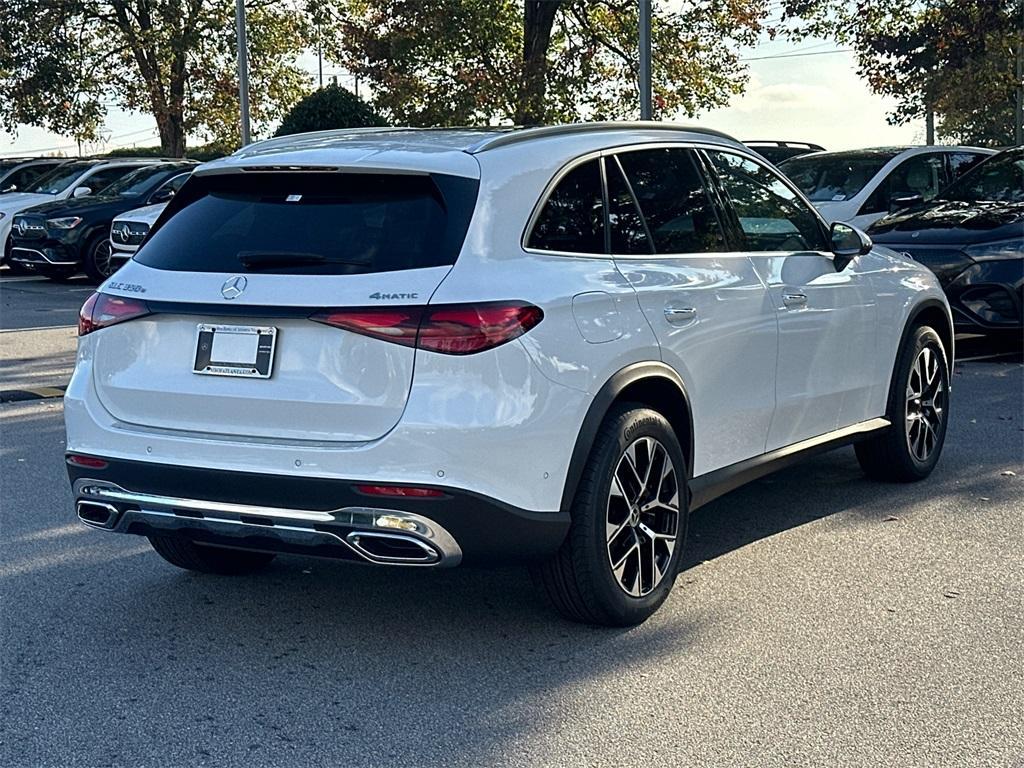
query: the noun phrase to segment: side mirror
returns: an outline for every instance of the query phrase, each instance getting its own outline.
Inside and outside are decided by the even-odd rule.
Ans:
[[[168,187],[163,187],[154,192],[149,201],[150,204],[154,204],[166,202],[175,196],[175,189]]]
[[[75,188],[71,196],[75,198],[87,196],[92,194],[92,189],[87,186],[80,186]]]
[[[890,199],[889,213],[893,212],[916,205],[925,201],[921,194],[913,194],[906,196],[894,197]]]
[[[849,224],[842,222],[834,222],[830,229],[830,248],[833,255],[837,271],[841,271],[857,256],[869,253],[873,247],[873,243],[868,235],[859,229]]]

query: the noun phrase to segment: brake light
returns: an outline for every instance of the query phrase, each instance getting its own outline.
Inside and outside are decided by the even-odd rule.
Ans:
[[[101,329],[129,320],[148,315],[150,311],[147,305],[142,301],[135,299],[98,293],[93,293],[86,301],[80,311],[78,325],[78,333],[80,337]]]
[[[323,311],[310,316],[315,321],[383,340],[444,354],[467,355],[493,348],[512,340],[527,332],[543,319],[543,311],[536,306],[523,302],[491,302],[493,303],[439,305],[422,307],[342,309]]]

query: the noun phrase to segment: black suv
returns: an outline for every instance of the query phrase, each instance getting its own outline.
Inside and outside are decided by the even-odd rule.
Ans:
[[[197,164],[193,161],[158,161],[135,170],[93,195],[43,203],[15,215],[12,224],[10,260],[22,266],[56,280],[63,280],[83,269],[93,282],[100,283],[114,271],[110,258],[109,231],[113,217],[135,208],[170,200]]]
[[[1021,330],[1024,325],[1024,147],[1017,147],[989,157],[948,186],[931,201],[890,215],[877,221],[869,231],[874,242],[904,253],[932,269],[938,277],[947,295],[958,330],[977,333],[1009,333],[1019,343]]]

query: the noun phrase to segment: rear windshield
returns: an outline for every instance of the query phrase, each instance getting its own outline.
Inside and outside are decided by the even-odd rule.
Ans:
[[[192,177],[172,203],[170,216],[155,230],[134,259],[158,269],[201,272],[260,272],[278,274],[366,274],[455,264],[474,208],[478,181],[445,175],[244,172],[235,174]]]
[[[811,154],[792,158],[781,163],[779,167],[812,202],[844,201],[857,195],[874,176],[898,153],[874,151],[862,154],[849,153]]]

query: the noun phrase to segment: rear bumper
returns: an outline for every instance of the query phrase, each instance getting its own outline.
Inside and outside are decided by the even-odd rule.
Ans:
[[[91,526],[122,533],[177,535],[211,544],[374,563],[445,567],[460,564],[495,565],[544,559],[555,552],[563,540],[569,524],[568,514],[529,512],[467,491],[435,486],[444,497],[415,499],[364,495],[354,488],[358,481],[236,472],[107,459],[103,469],[67,464],[80,519]]]

